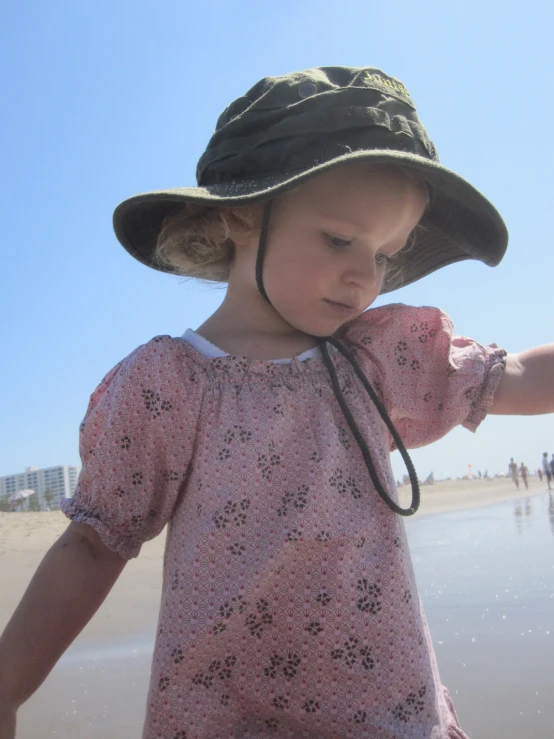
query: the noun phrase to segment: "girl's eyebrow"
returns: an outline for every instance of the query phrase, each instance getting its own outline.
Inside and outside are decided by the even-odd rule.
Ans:
[[[340,227],[346,226],[347,227],[354,227],[361,232],[365,232],[365,228],[361,227],[360,224],[353,219],[351,219],[344,217],[339,217],[333,216],[327,213],[317,211],[317,215],[322,218],[328,223]]]

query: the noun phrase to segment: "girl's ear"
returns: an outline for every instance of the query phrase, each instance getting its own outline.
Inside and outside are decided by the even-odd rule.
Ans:
[[[243,208],[221,207],[221,216],[228,230],[229,237],[235,244],[240,246],[245,245],[249,242],[253,235],[259,227],[257,215],[259,208],[252,206]]]

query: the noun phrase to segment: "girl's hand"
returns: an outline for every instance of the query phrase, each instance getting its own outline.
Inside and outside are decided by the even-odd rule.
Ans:
[[[0,739],[15,739],[16,721],[16,711],[2,706],[0,708]]]

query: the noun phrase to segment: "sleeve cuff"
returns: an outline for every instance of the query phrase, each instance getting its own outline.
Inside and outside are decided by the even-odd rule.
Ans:
[[[484,377],[479,397],[472,405],[470,412],[462,425],[474,433],[486,416],[494,400],[494,396],[505,369],[507,351],[499,348],[495,345],[491,345],[485,358]]]
[[[123,537],[119,534],[111,530],[108,525],[92,512],[81,509],[72,497],[61,502],[61,510],[72,522],[79,523],[83,523],[89,525],[95,529],[104,544],[109,550],[118,554],[125,560],[135,558],[139,555],[141,548],[141,544],[127,537]]]

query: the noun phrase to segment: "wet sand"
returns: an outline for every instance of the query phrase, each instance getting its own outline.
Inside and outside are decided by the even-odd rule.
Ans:
[[[422,505],[416,517],[406,522],[413,558],[444,681],[450,689],[462,722],[472,739],[499,736],[509,739],[524,736],[545,739],[551,735],[540,731],[548,715],[551,727],[554,715],[549,715],[543,698],[554,690],[552,641],[545,636],[546,610],[552,622],[552,549],[554,536],[537,537],[534,527],[550,525],[554,531],[554,504],[537,478],[530,478],[529,490],[517,490],[511,480],[455,481],[422,487]],[[53,737],[138,739],[144,714],[153,640],[160,597],[162,562],[165,534],[146,544],[139,557],[128,564],[103,606],[61,660],[44,684],[20,711],[17,738]],[[68,521],[60,512],[0,514],[0,630],[5,625],[46,550],[64,530]],[[502,582],[513,578],[515,545],[526,552],[532,542],[537,561],[524,567],[521,574],[529,579],[528,593],[520,592],[521,613],[510,612],[509,627],[523,635],[531,613],[543,624],[530,629],[524,654],[514,654],[514,642],[523,641],[505,630],[506,618],[491,626],[485,615],[497,604]],[[517,695],[524,697],[531,688],[535,705],[532,723],[507,721],[502,734],[496,732],[494,716]],[[533,569],[542,577],[542,562],[550,578],[531,594]],[[516,670],[497,669],[506,653],[519,664]],[[474,675],[465,668],[473,650],[477,668]],[[410,489],[401,488],[401,504],[409,504]],[[481,545],[480,561],[471,568],[470,559]],[[483,591],[484,574],[496,572]],[[487,667],[492,669],[487,685],[482,682]],[[494,531],[504,533],[494,546]],[[471,640],[478,632],[480,649]],[[445,550],[444,539],[455,542]],[[465,644],[468,625],[472,633]],[[529,714],[528,700],[522,713]]]

